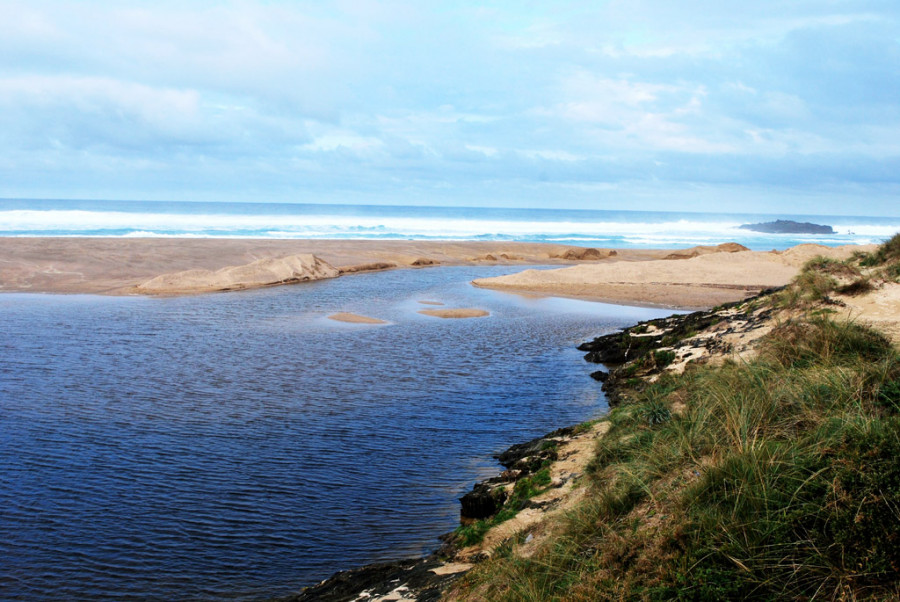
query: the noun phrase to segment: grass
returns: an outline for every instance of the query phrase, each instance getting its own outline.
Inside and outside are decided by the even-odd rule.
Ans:
[[[561,535],[526,559],[509,553],[484,563],[464,577],[457,593],[463,599],[526,600],[682,599],[689,600],[756,599],[889,599],[900,595],[900,359],[887,339],[863,326],[816,317],[784,323],[768,336],[758,357],[749,363],[695,368],[678,377],[664,376],[641,392],[635,401],[610,412],[610,432],[601,439],[589,472],[590,493],[566,519]]]
[[[890,262],[900,262],[900,233],[898,233],[878,247],[873,253],[866,255],[860,256],[860,264],[865,267],[870,267],[881,266]]]
[[[774,305],[781,308],[808,309],[817,304],[830,301],[829,294],[833,292],[852,296],[865,294],[875,289],[874,279],[879,279],[896,282],[900,281],[900,233],[869,254],[857,251],[849,260],[839,261],[824,257],[817,257],[807,262],[791,284],[778,294],[773,296]]]
[[[830,320],[830,293],[863,294],[875,288],[878,279],[900,281],[900,233],[870,254],[858,254],[846,263],[821,258],[809,262],[791,285],[771,296],[769,302],[796,317],[779,324],[763,340],[756,358],[746,363],[727,362],[719,367],[690,365],[682,375],[661,374],[653,384],[639,376],[649,363],[664,367],[675,358],[660,348],[623,367],[629,402],[610,411],[608,433],[600,439],[584,480],[590,490],[556,529],[559,534],[525,558],[510,547],[470,572],[458,583],[453,597],[469,600],[796,600],[801,599],[900,600],[900,354],[884,336],[857,323]]]
[[[547,490],[551,483],[549,467],[545,466],[531,475],[517,480],[509,497],[497,514],[489,518],[476,521],[470,524],[460,526],[454,531],[455,543],[463,547],[474,545],[481,542],[488,531],[492,528],[514,517],[527,503],[533,497]]]

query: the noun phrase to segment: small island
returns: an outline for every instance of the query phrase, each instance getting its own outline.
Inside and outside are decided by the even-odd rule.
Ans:
[[[742,224],[739,228],[756,232],[769,233],[802,234],[835,234],[834,230],[831,226],[825,225],[820,225],[807,222],[799,222],[788,220],[778,220],[771,222],[760,223],[754,224]]]

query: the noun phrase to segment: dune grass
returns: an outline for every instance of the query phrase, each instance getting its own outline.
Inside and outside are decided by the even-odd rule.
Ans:
[[[691,366],[681,375],[663,374],[655,383],[642,383],[629,402],[609,412],[610,429],[600,441],[589,468],[587,496],[557,526],[558,534],[525,555],[508,546],[462,578],[451,597],[472,600],[721,600],[900,600],[900,354],[884,336],[857,323],[829,320],[830,293],[864,294],[873,288],[873,280],[900,280],[900,233],[870,254],[860,254],[845,262],[819,258],[808,263],[791,285],[770,297],[768,302],[796,317],[781,321],[762,341],[758,354],[750,362]]]
[[[498,600],[729,599],[891,598],[900,594],[900,359],[889,342],[877,333],[852,323],[837,323],[821,317],[784,323],[768,336],[758,357],[749,363],[695,368],[678,377],[665,377],[645,389],[635,401],[610,412],[611,431],[601,440],[590,469],[590,494],[566,519],[562,534],[527,558],[507,553],[480,566],[464,579],[458,593],[461,598]]]

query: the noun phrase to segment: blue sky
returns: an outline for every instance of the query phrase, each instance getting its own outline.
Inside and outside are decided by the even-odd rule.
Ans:
[[[325,202],[803,213],[900,216],[900,2],[833,0],[739,2],[647,0],[572,2],[238,1],[0,2],[0,197]]]

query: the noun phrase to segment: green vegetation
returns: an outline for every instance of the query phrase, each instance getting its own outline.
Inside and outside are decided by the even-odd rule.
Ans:
[[[675,358],[673,352],[658,348],[622,367],[628,402],[610,411],[608,433],[601,438],[585,479],[589,492],[556,528],[559,534],[523,558],[509,546],[462,578],[456,593],[464,600],[715,600],[900,599],[900,353],[883,335],[856,323],[829,319],[830,293],[861,294],[881,285],[878,280],[900,280],[900,235],[896,235],[872,254],[860,254],[845,263],[821,258],[808,263],[790,287],[754,302],[790,310],[762,341],[756,358],[741,364],[690,365],[681,376],[662,372],[653,383],[639,376],[648,365],[665,366]]]
[[[529,476],[517,480],[511,494],[497,514],[489,518],[458,527],[454,532],[458,544],[464,547],[480,543],[483,539],[488,530],[514,517],[527,503],[531,498],[547,490],[551,483],[551,479],[548,465]],[[544,463],[550,465],[549,461]]]
[[[830,301],[829,294],[833,292],[851,296],[868,293],[875,289],[877,280],[900,282],[900,233],[886,242],[872,253],[857,252],[847,261],[838,261],[823,257],[815,258],[806,263],[800,273],[791,285],[774,297],[776,306],[790,308],[807,308],[815,304]]]
[[[654,352],[653,357],[657,368],[662,368],[671,364],[675,359],[676,355],[675,351],[671,350],[658,350]]]
[[[860,257],[860,264],[866,267],[870,267],[881,266],[890,262],[900,262],[900,233],[898,233],[878,247],[875,252]]]
[[[463,579],[462,591],[476,598],[498,600],[705,599],[889,598],[900,593],[900,356],[884,337],[859,325],[816,318],[785,323],[769,336],[758,358],[747,364],[696,368],[679,377],[666,377],[647,387],[636,401],[611,411],[609,434],[601,439],[590,472],[591,495],[569,515],[564,534],[527,559],[508,553],[479,567]]]

